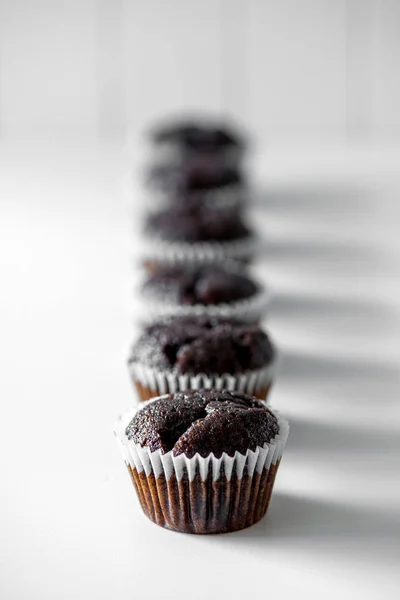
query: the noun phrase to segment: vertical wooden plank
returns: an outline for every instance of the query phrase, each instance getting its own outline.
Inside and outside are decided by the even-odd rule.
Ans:
[[[124,43],[123,39],[124,31],[123,21],[124,17],[124,10],[123,0],[96,0],[96,71],[98,114],[98,130],[100,135],[107,136],[120,136],[126,133],[126,85],[124,67]]]
[[[214,0],[170,0],[164,3],[157,0],[148,0],[144,2],[132,2],[124,0],[125,48],[125,69],[127,101],[127,119],[130,132],[136,134],[153,120],[164,116],[181,112],[202,111],[221,111],[221,58],[220,51],[221,37],[220,4]]]
[[[400,139],[400,113],[398,108],[400,104],[400,3],[396,0],[347,0],[348,14],[347,41],[347,88],[348,130],[350,139],[362,139],[366,141]]]
[[[376,87],[375,83],[376,55],[377,0],[347,0],[346,9],[347,14],[346,22],[346,120],[347,134],[349,141],[367,141],[372,139],[374,135],[374,123],[373,115],[374,111]]]
[[[249,61],[249,3],[244,0],[221,0],[221,102],[223,110],[229,115],[241,121],[249,120],[250,100]]]
[[[345,130],[346,119],[345,38],[345,0],[334,2],[327,0],[279,0],[252,0],[249,4],[250,10],[249,41],[249,76],[251,95],[251,125],[260,135],[262,139],[292,137],[343,137]]]
[[[0,78],[0,104],[2,112],[3,131],[5,135],[35,134],[50,135],[55,133],[92,135],[96,133],[98,121],[97,116],[96,58],[95,45],[95,0],[71,0],[67,2],[44,0],[33,2],[29,0],[15,0],[3,4],[0,46],[1,61]]]
[[[377,0],[376,23],[376,52],[374,80],[375,84],[373,122],[377,136],[385,140],[400,140],[400,134],[400,14],[400,2],[396,0]]]

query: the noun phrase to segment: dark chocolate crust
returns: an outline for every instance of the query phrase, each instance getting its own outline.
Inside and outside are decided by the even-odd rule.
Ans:
[[[167,143],[175,144],[188,151],[207,152],[212,153],[231,148],[242,148],[245,144],[244,138],[227,125],[221,124],[214,125],[198,119],[188,119],[184,120],[170,121],[159,125],[149,132],[151,141],[156,144]]]
[[[260,291],[260,287],[246,274],[235,271],[218,264],[211,265],[207,264],[199,266],[160,266],[145,282],[143,288],[144,294],[174,305],[215,305],[236,302],[250,298]]]
[[[234,457],[235,451],[244,455],[249,449],[255,451],[256,447],[266,444],[280,432],[277,418],[257,399],[241,392],[222,390],[200,390],[181,392],[157,399],[138,411],[126,429],[127,438],[153,452],[160,449],[163,454],[172,450],[175,456],[182,454],[191,459],[196,453],[205,458],[212,452],[218,459],[224,453]]]
[[[145,329],[132,349],[129,362],[136,362],[162,371],[175,370],[181,374],[197,374],[202,373],[208,375],[236,374],[265,367],[271,362],[274,356],[274,349],[266,333],[257,325],[242,323],[236,321],[203,317],[179,317],[158,322],[150,325]]]
[[[178,203],[154,214],[149,214],[146,223],[146,231],[149,236],[153,235],[167,241],[176,242],[221,242],[245,239],[251,236],[252,232],[243,221],[239,212],[206,208],[200,204],[190,203]]]

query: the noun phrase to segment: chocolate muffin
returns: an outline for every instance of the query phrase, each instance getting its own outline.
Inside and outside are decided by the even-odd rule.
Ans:
[[[155,273],[147,278],[141,289],[141,295],[144,306],[144,312],[152,319],[168,316],[193,315],[203,315],[233,318],[253,322],[257,322],[265,312],[268,300],[267,292],[260,283],[255,281],[250,275],[230,265],[214,264],[204,264],[202,265],[160,266]]]
[[[187,266],[165,267],[160,269],[153,275],[148,278],[144,285],[144,289],[152,293],[162,295],[164,301],[187,305],[201,304],[206,305],[229,303],[248,298],[257,293],[259,287],[247,274],[227,268],[222,265],[215,265],[210,264],[198,266]]]
[[[156,126],[148,134],[154,150],[168,148],[173,156],[169,157],[164,151],[164,160],[183,160],[193,157],[209,156],[223,164],[236,166],[242,157],[247,144],[245,137],[231,126],[223,123],[215,123],[199,118],[171,121]]]
[[[241,208],[249,193],[244,174],[243,161],[248,143],[245,137],[229,124],[199,117],[166,121],[149,130],[150,152],[145,169],[145,183],[151,199],[148,207],[168,206],[172,204],[193,202],[210,207],[229,207],[236,210]]]
[[[213,210],[206,210],[201,206],[193,204],[188,204],[173,207],[147,216],[146,228],[150,236],[155,234],[160,239],[172,242],[184,242],[188,243],[199,242],[224,242],[251,237],[251,231],[237,213],[231,211]]]
[[[157,395],[178,390],[205,388],[219,388],[240,389],[263,400],[268,396],[273,380],[276,360],[276,351],[266,332],[258,326],[232,320],[203,317],[180,317],[154,323],[145,328],[136,343],[132,347],[128,361],[128,365],[132,381],[141,401],[146,400]]]
[[[213,160],[209,158],[197,158],[196,160],[188,161],[182,165],[174,167],[155,165],[150,168],[148,174],[148,183],[167,192],[180,198],[186,198],[189,203],[191,192],[204,192],[218,188],[224,188],[228,186],[236,186],[244,184],[243,177],[239,171],[229,168],[221,168],[217,166]]]
[[[208,209],[201,205],[190,203],[184,204],[178,204],[152,214],[148,214],[144,230],[144,237],[142,246],[144,263],[149,271],[154,271],[162,264],[220,262],[232,259],[242,264],[250,262],[258,248],[258,240],[253,232],[243,220],[239,212],[223,209]]]
[[[213,208],[229,208],[236,211],[242,207],[249,194],[244,175],[238,169],[222,166],[210,156],[199,156],[176,165],[151,165],[146,174],[146,185],[159,199],[159,204],[169,207],[171,205],[188,204]]]
[[[252,369],[258,369],[266,365],[272,360],[274,353],[273,347],[266,333],[257,325],[243,323],[231,320],[215,319],[204,317],[181,317],[152,324],[146,328],[132,349],[130,362],[141,362],[158,370],[175,369],[181,373],[193,373],[218,374],[241,372]]]
[[[151,140],[155,143],[159,143],[168,142],[175,143],[183,147],[188,151],[199,151],[216,152],[227,148],[236,147],[243,147],[245,143],[243,138],[231,128],[228,125],[207,123],[201,119],[171,121],[157,126],[149,132]]]
[[[288,424],[255,398],[242,392],[212,389],[182,392],[154,399],[137,411],[132,411],[117,424],[116,433],[135,488],[145,514],[157,524],[170,529],[191,533],[218,533],[238,530],[256,523],[266,512],[288,433]]]

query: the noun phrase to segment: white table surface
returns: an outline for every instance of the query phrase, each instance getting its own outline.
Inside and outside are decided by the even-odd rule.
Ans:
[[[51,142],[3,142],[0,146],[1,383],[0,456],[0,597],[5,600],[59,600],[74,598],[220,599],[267,598],[399,598],[400,487],[399,483],[400,251],[399,231],[400,153],[394,148],[270,147],[256,160],[255,174],[263,193],[250,215],[266,238],[266,253],[255,269],[275,291],[269,325],[286,358],[271,400],[291,421],[291,433],[267,518],[252,528],[233,534],[206,537],[175,534],[153,525],[142,515],[112,433],[113,420],[132,403],[133,396],[124,361],[126,345],[132,337],[135,307],[132,301],[134,236],[130,216],[138,224],[138,194],[128,193],[126,170],[129,162],[121,143],[72,141]]]

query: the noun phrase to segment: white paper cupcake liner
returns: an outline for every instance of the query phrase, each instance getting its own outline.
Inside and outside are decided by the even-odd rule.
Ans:
[[[144,263],[151,263],[172,265],[183,263],[187,263],[200,264],[214,262],[222,262],[228,260],[244,262],[250,262],[256,255],[259,251],[261,246],[260,240],[257,235],[253,234],[242,239],[219,242],[173,242],[160,239],[156,235],[149,232],[149,234],[143,236],[141,246],[141,257]]]
[[[133,383],[140,386],[137,390],[143,401],[150,397],[142,392],[150,392],[152,396],[157,396],[174,393],[179,391],[205,389],[215,389],[220,390],[224,389],[240,391],[264,400],[258,393],[267,393],[276,376],[277,366],[279,362],[279,355],[274,347],[274,359],[265,367],[236,374],[209,375],[202,373],[194,374],[180,374],[170,370],[161,371],[136,362],[129,362],[128,367]]]
[[[255,472],[260,473],[272,464],[276,464],[281,459],[287,440],[289,432],[289,422],[281,416],[278,411],[269,409],[277,418],[279,427],[279,434],[269,442],[253,451],[249,449],[244,456],[238,452],[232,457],[225,453],[218,459],[212,452],[208,457],[204,458],[197,454],[190,459],[183,454],[174,456],[172,451],[162,454],[161,449],[154,452],[129,440],[125,433],[125,429],[135,415],[142,407],[129,409],[116,423],[114,430],[121,452],[126,464],[140,472],[144,471],[148,477],[152,472],[157,479],[163,473],[168,482],[173,472],[179,482],[186,473],[191,482],[198,472],[204,482],[208,476],[210,464],[211,465],[213,482],[220,478],[222,466],[225,478],[229,481],[234,473],[238,479],[242,478],[246,466],[248,475],[252,476]],[[161,398],[161,396],[143,404],[143,407]]]
[[[250,191],[248,187],[242,184],[232,184],[232,185],[201,191],[190,191],[185,194],[185,198],[187,197],[190,202],[220,210],[238,210],[243,206],[250,201]],[[159,186],[149,184],[146,188],[145,194],[146,198],[146,206],[149,212],[157,212],[175,204],[184,204],[186,200],[174,200],[174,194],[171,190],[163,189]]]
[[[257,282],[259,289],[254,295],[248,298],[228,303],[214,304],[206,305],[200,304],[190,305],[178,304],[168,301],[162,294],[158,295],[147,289],[143,285],[138,289],[139,311],[139,320],[144,323],[148,323],[158,320],[170,317],[201,317],[220,318],[237,320],[250,323],[256,323],[263,319],[266,315],[271,301],[271,295],[270,290]]]
[[[153,472],[156,479],[163,473],[168,482],[173,472],[179,482],[186,472],[190,482],[194,479],[196,472],[200,473],[201,479],[206,481],[211,463],[213,480],[216,481],[221,476],[221,469],[223,465],[225,478],[229,481],[234,472],[240,480],[246,466],[249,477],[256,473],[261,473],[264,468],[268,468],[271,464],[275,464],[281,459],[289,433],[289,423],[275,411],[271,411],[278,418],[279,433],[274,439],[262,446],[258,446],[255,450],[247,450],[246,455],[236,452],[234,456],[230,456],[224,452],[219,459],[212,454],[205,458],[197,454],[191,458],[184,455],[174,456],[172,450],[163,455],[160,449],[152,453],[147,447],[143,448],[129,440],[125,433],[126,428],[139,409],[131,408],[116,424],[114,430],[123,457],[127,465],[139,472],[144,471],[148,477]],[[151,402],[160,399],[155,397]]]

